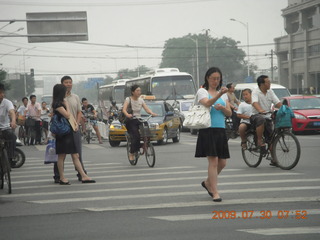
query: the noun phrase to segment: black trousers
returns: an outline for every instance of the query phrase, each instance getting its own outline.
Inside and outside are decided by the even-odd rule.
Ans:
[[[17,139],[15,134],[13,130],[12,129],[8,129],[6,130],[2,130],[2,133],[3,139],[7,141],[7,150],[8,158],[10,159],[14,158],[14,154],[16,146],[16,139]]]
[[[126,125],[127,130],[129,135],[130,135],[131,141],[130,153],[134,153],[139,151],[140,147],[140,140],[139,125],[141,124],[139,120],[137,119],[129,119],[131,120],[127,120]]]
[[[84,167],[82,157],[82,148],[81,133],[79,129],[77,132],[73,132],[74,140],[75,145],[78,153],[79,155],[79,159],[83,169],[85,173],[87,173]],[[54,163],[54,169],[53,167],[54,174],[53,178],[56,180],[59,180],[60,178],[58,169],[57,164],[58,163]],[[77,176],[79,180],[81,180],[81,176],[78,172]]]
[[[32,133],[31,136],[30,144],[34,144],[41,143],[41,121],[35,121],[35,123],[34,127],[30,127],[29,126],[28,131],[35,131],[30,133]]]

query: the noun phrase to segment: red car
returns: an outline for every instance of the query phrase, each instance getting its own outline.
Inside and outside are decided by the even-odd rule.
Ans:
[[[307,131],[320,131],[320,98],[313,96],[292,96],[288,97],[284,97],[282,102],[287,101],[288,104],[292,109],[294,113],[295,117],[292,121],[292,128],[295,133],[301,133]]]

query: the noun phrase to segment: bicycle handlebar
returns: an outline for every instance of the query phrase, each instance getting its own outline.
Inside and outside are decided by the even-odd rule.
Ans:
[[[144,118],[133,116],[132,119],[136,119],[140,121],[141,122],[147,122],[149,120],[151,120],[149,119],[153,116],[151,115],[150,115],[146,118]]]

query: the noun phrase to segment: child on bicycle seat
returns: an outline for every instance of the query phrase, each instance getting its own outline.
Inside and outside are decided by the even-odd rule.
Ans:
[[[244,100],[244,102],[241,102],[238,108],[237,113],[237,117],[241,119],[239,127],[239,132],[241,139],[241,146],[244,150],[245,149],[247,148],[246,139],[246,132],[248,128],[249,128],[251,124],[250,122],[250,118],[252,114],[252,102],[251,93],[252,93],[251,89],[247,89],[249,88],[242,90],[242,97]]]

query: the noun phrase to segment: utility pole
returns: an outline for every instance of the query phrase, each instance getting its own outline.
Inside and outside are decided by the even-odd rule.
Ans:
[[[211,29],[207,29],[205,30],[206,34],[206,66],[208,70],[209,68],[209,61],[208,46],[208,33],[210,30]]]
[[[274,77],[273,79],[274,75],[273,60],[273,56],[274,52],[272,48],[271,51],[271,77],[272,81],[274,81]]]

